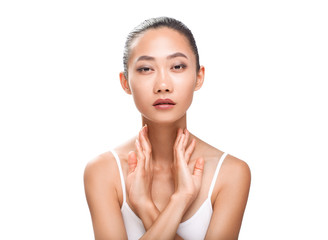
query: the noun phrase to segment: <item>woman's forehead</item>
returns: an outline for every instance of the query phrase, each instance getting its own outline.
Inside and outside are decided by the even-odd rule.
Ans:
[[[150,29],[143,33],[138,36],[132,43],[130,47],[130,60],[141,55],[151,56],[156,57],[156,56],[161,57],[161,56],[165,57],[176,52],[181,52],[187,55],[193,55],[192,49],[188,40],[184,35],[177,31],[166,27],[161,27],[163,28]]]

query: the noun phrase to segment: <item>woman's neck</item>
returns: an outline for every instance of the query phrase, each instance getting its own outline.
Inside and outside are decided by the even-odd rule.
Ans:
[[[148,136],[152,146],[152,158],[155,165],[171,164],[173,160],[173,147],[176,139],[178,128],[186,129],[186,114],[182,118],[175,122],[170,124],[160,124],[151,122],[144,118],[142,119],[143,127],[146,123],[148,127]]]

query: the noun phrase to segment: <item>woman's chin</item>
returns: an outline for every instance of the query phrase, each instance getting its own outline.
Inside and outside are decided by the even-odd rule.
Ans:
[[[176,124],[181,121],[185,121],[186,117],[186,113],[180,116],[172,115],[167,114],[167,115],[158,116],[154,116],[150,117],[143,115],[141,116],[144,118],[145,122],[153,123],[163,125],[169,125]]]

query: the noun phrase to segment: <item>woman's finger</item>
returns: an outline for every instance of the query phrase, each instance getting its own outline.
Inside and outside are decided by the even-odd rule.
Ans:
[[[152,165],[151,156],[152,148],[151,143],[148,136],[149,128],[148,130],[148,125],[145,125],[144,136],[146,140],[149,150],[148,151],[148,155],[149,161],[148,165],[150,170],[152,170]]]
[[[180,128],[179,127],[177,134],[176,141],[175,139],[174,149],[177,149],[178,143],[180,139],[182,133],[182,129]]]
[[[177,150],[176,148],[177,154],[178,159],[176,160],[183,160],[184,158],[184,151],[185,153],[184,149],[185,151],[183,144],[186,136],[184,135],[186,134],[182,134],[181,133],[180,138],[178,141]]]
[[[185,134],[182,133],[180,136],[179,140],[178,141],[177,148],[178,150],[182,150],[183,148],[183,143],[185,138]]]
[[[194,139],[192,139],[191,142],[185,152],[185,159],[188,164],[189,162],[190,158],[195,148],[196,142],[196,140]]]
[[[197,178],[201,179],[203,173],[204,167],[204,160],[201,156],[201,158],[197,159],[194,169],[193,174],[193,176],[197,177]]]
[[[128,153],[128,174],[129,174],[135,171],[135,169],[137,166],[137,160],[136,153],[133,151],[132,151]]]
[[[177,154],[178,144],[181,137],[182,130],[180,127],[177,132],[177,134],[175,142],[173,148],[174,160],[174,164],[176,163],[177,159]]]
[[[151,147],[148,142],[146,138],[146,127],[143,127],[139,134],[140,143],[142,148],[145,159],[145,168],[146,170],[150,169],[150,165],[151,151]]]
[[[151,148],[151,145],[148,135],[149,128],[148,130],[148,125],[145,125],[144,131],[144,135],[149,147]]]
[[[143,169],[144,169],[145,162],[145,158],[143,153],[142,148],[140,144],[139,140],[137,137],[135,144],[137,152],[137,159],[139,163],[140,168]]]
[[[143,150],[146,155],[150,155],[151,151],[150,141],[149,140],[146,132],[147,130],[146,131],[147,126],[143,127],[139,134],[139,137],[141,145]]]
[[[189,139],[190,134],[188,130],[186,128],[184,131],[185,137],[183,142],[183,146],[185,150],[186,149]]]

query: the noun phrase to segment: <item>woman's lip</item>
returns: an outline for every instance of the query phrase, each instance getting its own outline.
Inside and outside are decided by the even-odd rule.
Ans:
[[[172,100],[167,98],[165,99],[157,99],[153,104],[153,106],[164,106],[162,105],[168,106],[166,105],[173,107],[173,105],[177,104]]]
[[[169,104],[157,104],[159,105],[154,105],[155,108],[161,110],[165,110],[173,108],[175,105]]]

